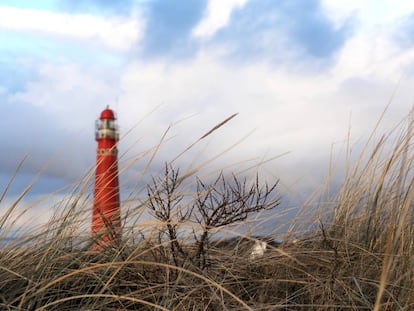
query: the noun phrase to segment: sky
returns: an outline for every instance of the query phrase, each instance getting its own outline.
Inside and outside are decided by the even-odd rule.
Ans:
[[[0,0],[0,90],[1,136],[0,187],[2,191],[23,158],[27,157],[0,208],[4,210],[32,180],[36,181],[24,200],[25,204],[80,180],[90,173],[95,161],[94,121],[107,104],[116,111],[121,132],[120,152],[121,184],[125,193],[147,179],[138,177],[144,171],[151,175],[161,171],[164,163],[173,161],[184,172],[205,164],[205,176],[221,169],[252,174],[258,171],[269,182],[280,179],[280,190],[285,201],[299,202],[322,184],[327,174],[331,157],[340,173],[348,139],[356,153],[361,142],[368,138],[386,106],[391,103],[381,124],[385,132],[408,114],[414,99],[414,2],[403,0],[164,0],[88,0],[80,1],[58,0]],[[236,113],[235,117],[221,128],[194,146],[191,145],[217,124]],[[50,208],[45,203],[38,209],[42,218],[50,214]]]

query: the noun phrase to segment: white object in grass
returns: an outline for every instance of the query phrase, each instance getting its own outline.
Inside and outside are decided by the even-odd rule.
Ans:
[[[265,251],[267,248],[267,243],[264,241],[256,240],[254,245],[250,254],[250,259],[253,260],[259,258],[263,256]]]

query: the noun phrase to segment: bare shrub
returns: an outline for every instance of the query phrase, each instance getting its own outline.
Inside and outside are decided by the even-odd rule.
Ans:
[[[152,215],[162,223],[168,236],[171,254],[174,264],[179,265],[179,257],[188,259],[202,270],[208,266],[207,258],[210,245],[211,231],[245,221],[251,215],[262,211],[271,210],[280,205],[280,199],[275,195],[277,182],[269,186],[268,184],[261,185],[257,175],[254,182],[249,185],[246,179],[240,180],[234,173],[228,181],[222,173],[210,183],[203,182],[199,177],[196,181],[196,188],[192,199],[183,204],[183,193],[180,187],[179,171],[166,164],[163,178],[153,179],[152,184],[148,186],[148,205]],[[202,230],[193,230],[193,236],[196,246],[195,252],[186,249],[182,241],[178,238],[180,225],[187,222],[193,223]]]

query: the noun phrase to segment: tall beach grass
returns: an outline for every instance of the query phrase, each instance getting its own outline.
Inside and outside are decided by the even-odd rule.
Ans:
[[[265,238],[278,242],[269,244],[264,256],[252,258],[249,254],[253,242],[264,238],[248,234],[251,220],[261,214],[277,219],[285,212],[279,207],[280,193],[277,183],[266,184],[255,178],[245,180],[242,176],[217,173],[215,177],[205,180],[198,174],[203,165],[184,172],[168,164],[162,172],[151,180],[141,179],[133,193],[123,201],[123,244],[100,253],[87,251],[94,239],[89,234],[93,169],[58,203],[53,215],[46,224],[25,231],[18,227],[19,219],[33,207],[19,208],[31,184],[8,206],[4,206],[9,186],[5,186],[0,202],[2,209],[0,226],[0,310],[414,310],[414,281],[413,146],[413,119],[409,116],[398,127],[376,139],[372,136],[355,161],[347,163],[339,189],[322,192],[303,204],[301,211],[285,232],[276,231]],[[121,170],[125,170],[140,157],[149,155],[147,170],[159,145],[125,163]],[[230,212],[221,216],[231,220],[224,223],[219,216],[214,223],[205,220],[219,212],[210,213],[218,205]],[[251,210],[242,217],[231,219],[241,206]],[[227,122],[231,117],[209,130],[200,140],[210,135]],[[235,210],[225,209],[240,199],[243,205],[233,205]],[[203,207],[207,216],[203,218]]]

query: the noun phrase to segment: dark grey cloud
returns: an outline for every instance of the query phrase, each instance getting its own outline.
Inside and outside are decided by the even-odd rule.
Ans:
[[[142,51],[145,56],[163,56],[168,55],[177,57],[190,56],[197,48],[197,44],[191,38],[191,32],[194,26],[199,22],[202,17],[207,4],[207,0],[194,0],[190,1],[186,0],[167,1],[163,0],[149,1],[145,7],[147,21],[146,30],[142,44]]]
[[[350,18],[342,26],[337,29],[324,13],[319,0],[296,0],[284,1],[262,0],[251,0],[242,8],[234,11],[229,25],[218,32],[214,40],[221,43],[229,43],[233,45],[233,55],[240,58],[268,58],[275,61],[284,61],[295,53],[299,57],[318,59],[330,59],[341,48],[352,33],[354,20]]]
[[[5,117],[0,124],[0,130],[3,134],[0,138],[0,144],[2,147],[2,160],[0,163],[0,173],[4,176],[11,176],[16,169],[20,161],[27,156],[26,160],[20,171],[19,175],[26,176],[34,176],[39,173],[46,178],[68,182],[72,182],[82,177],[93,164],[94,158],[93,123],[91,126],[90,137],[75,135],[69,131],[64,129],[50,116],[45,113],[43,109],[28,104],[12,103],[6,103],[0,106],[0,113]]]
[[[67,181],[63,179],[45,175],[41,175],[37,176],[33,174],[24,173],[24,165],[22,171],[18,171],[15,178],[12,181],[12,175],[7,173],[0,173],[0,190],[1,192],[5,191],[5,186],[11,182],[11,184],[6,193],[6,197],[16,197],[23,193],[26,188],[30,186],[30,189],[26,197],[33,195],[37,195],[50,194],[57,190],[62,189],[66,187],[70,188]]]

